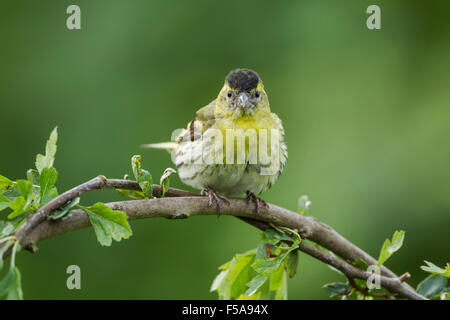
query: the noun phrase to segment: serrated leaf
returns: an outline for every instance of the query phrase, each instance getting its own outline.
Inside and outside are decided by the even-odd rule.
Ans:
[[[383,245],[378,259],[377,266],[381,266],[383,264],[397,251],[402,247],[405,233],[404,231],[395,231],[392,240],[386,239]]]
[[[228,270],[223,270],[217,275],[212,284],[210,290],[210,292],[218,290],[225,278],[228,272]]]
[[[53,165],[57,148],[57,141],[58,137],[57,128],[56,126],[50,135],[50,137],[47,141],[45,150],[45,156],[41,154],[37,155],[35,164],[38,171],[40,174],[45,168],[49,168],[54,166]]]
[[[278,300],[286,300],[287,298],[287,285],[288,275],[284,267],[280,265],[280,268],[271,275],[270,282],[270,291],[274,292],[274,294],[273,299]]]
[[[80,206],[88,215],[97,237],[97,239],[102,246],[110,246],[113,240],[118,241],[129,238],[132,234],[131,228],[127,220],[128,218],[124,212],[120,211],[115,211],[102,203],[99,202],[88,208]]]
[[[11,223],[4,221],[0,221],[0,237],[2,237],[10,235],[14,230],[14,225]]]
[[[160,183],[162,190],[162,197],[164,197],[167,190],[168,190],[170,181],[170,175],[177,172],[172,168],[166,168],[162,175],[160,179]]]
[[[242,255],[238,254],[236,256],[236,263],[233,269],[229,271],[231,274],[231,279],[232,283],[231,287],[230,296],[231,299],[235,299],[247,290],[247,283],[252,279],[254,272],[251,266],[254,259],[254,253],[252,254],[246,254]]]
[[[368,265],[366,262],[360,259],[356,259],[352,264],[354,266],[359,269],[366,271],[369,266]]]
[[[439,267],[430,262],[426,261],[423,261],[428,265],[426,266],[421,266],[421,269],[427,272],[441,275],[445,276],[448,278],[450,278],[450,266],[446,266],[445,269]]]
[[[238,298],[237,296],[237,300],[266,300],[271,299],[270,284],[270,280],[266,280],[256,291],[256,292],[249,296],[246,296],[243,292]]]
[[[12,186],[14,182],[11,180],[1,175],[0,176],[0,193],[3,193],[8,187]]]
[[[17,183],[16,187],[17,189],[24,198],[28,197],[28,196],[30,193],[32,186],[29,180],[18,180]]]
[[[56,211],[54,215],[53,215],[49,217],[53,220],[61,219],[66,217],[69,216],[70,211],[72,211],[80,202],[80,197],[77,197],[67,203],[60,209]]]
[[[32,184],[29,180],[18,180],[16,184],[16,187],[19,192],[23,198],[25,202],[23,205],[22,209],[17,212],[22,211],[22,213],[20,214],[30,211],[32,206],[32,203],[34,199],[34,194]],[[14,215],[13,217],[14,217],[18,215]]]
[[[142,157],[140,155],[136,155],[132,157],[132,168],[135,178],[142,190],[142,191],[147,198],[151,198],[152,196],[152,177],[149,171],[142,169],[141,165],[141,161]]]
[[[276,228],[276,230],[269,230],[263,233],[261,242],[256,250],[252,250],[242,255],[235,255],[232,260],[226,263],[219,268],[221,271],[212,284],[211,290],[217,290],[220,299],[228,300],[229,299],[249,300],[260,299],[287,299],[287,289],[288,269],[291,275],[295,275],[297,252],[293,253],[297,248],[301,240],[296,232],[287,228]]]
[[[259,244],[256,250],[256,259],[258,260],[262,260],[266,259],[271,252],[271,250],[276,243],[278,243],[278,241],[274,242],[268,241],[264,241]]]
[[[257,260],[253,263],[252,267],[258,274],[269,275],[277,270],[283,260],[281,257],[275,257],[277,258],[272,258],[264,260]]]
[[[41,173],[40,178],[40,206],[44,205],[50,201],[58,195],[56,190],[54,187],[56,183],[58,176],[58,174],[55,168],[51,167],[52,168],[44,168]]]
[[[9,207],[10,201],[9,199],[4,196],[4,195],[0,193],[0,211],[1,211]]]
[[[286,268],[289,278],[290,278],[294,277],[297,271],[298,263],[298,250],[294,250],[288,255],[285,261],[285,264]]]
[[[24,213],[25,213],[25,208],[26,202],[23,196],[22,196],[15,198],[9,205],[12,211],[8,216],[9,219],[12,219],[21,215]]]
[[[40,192],[40,175],[38,171],[34,169],[29,169],[27,172],[27,179],[31,184],[33,193],[34,209],[38,208],[41,201]]]
[[[347,283],[339,282],[332,282],[334,283],[330,283],[326,284],[323,286],[327,291],[330,295],[330,297],[345,295],[349,294],[351,290],[351,288]]]
[[[220,299],[224,300],[235,299],[239,297],[247,288],[246,284],[250,281],[253,276],[253,271],[250,264],[253,262],[255,255],[255,250],[251,250],[243,254],[237,254],[228,262],[220,267],[221,271],[214,281],[211,287],[211,291],[217,290]]]
[[[280,265],[290,253],[298,248],[298,245],[294,245],[288,248],[285,248],[286,251],[282,254],[278,255],[278,256],[266,259],[256,259],[252,266],[255,271],[260,274],[269,275],[274,272],[278,269]]]
[[[6,296],[6,300],[23,300],[23,295],[21,287],[21,276],[18,268],[14,266],[14,267],[10,268],[4,277],[0,282],[0,298]]]
[[[431,274],[420,283],[417,287],[417,293],[429,298],[439,294],[444,291],[447,285],[448,281],[448,279],[444,276],[437,274]]]
[[[233,259],[228,262],[227,265],[226,269],[222,269],[222,270],[216,278],[213,283],[211,290],[214,288],[216,289],[220,300],[230,300],[231,293],[232,277],[231,273],[236,263],[236,260],[234,256]]]
[[[295,241],[295,239],[289,235],[283,232],[280,232],[274,229],[267,229],[263,234],[263,239],[266,241],[277,242],[282,240],[289,241]]]
[[[253,278],[250,282],[247,283],[248,288],[245,292],[245,297],[248,297],[252,295],[267,281],[268,277],[263,275],[257,275],[257,276]]]
[[[28,181],[29,181],[33,184],[37,186],[39,186],[40,182],[40,175],[38,171],[34,169],[29,169],[27,172],[27,177]]]
[[[21,195],[19,191],[15,188],[11,187],[12,188],[8,188],[3,194],[3,196],[4,196],[11,201],[13,201],[13,200]]]
[[[2,270],[4,263],[3,259],[3,255],[10,246],[8,244],[4,244],[1,248],[0,246],[0,271]]]
[[[220,268],[217,269],[221,270],[225,270],[229,269],[229,268],[231,264],[232,260],[229,261],[225,263],[218,267]]]

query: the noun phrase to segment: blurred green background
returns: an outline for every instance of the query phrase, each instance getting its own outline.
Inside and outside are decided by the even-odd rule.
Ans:
[[[53,1],[3,1],[0,5],[0,131],[1,141],[0,173],[13,179],[22,178],[28,168],[33,167],[36,153],[44,151],[45,142],[54,126],[58,125],[60,134],[56,163],[60,176],[58,187],[61,192],[99,174],[119,178],[130,171],[130,157],[142,153],[144,164],[158,181],[164,169],[172,165],[166,151],[140,149],[139,144],[169,140],[173,129],[183,127],[199,108],[215,98],[227,73],[236,66],[254,68],[263,79],[274,112],[283,120],[287,137],[289,157],[285,171],[272,189],[263,194],[264,199],[295,211],[300,194],[307,194],[312,201],[312,214],[376,257],[383,242],[396,229],[406,229],[405,247],[386,264],[398,273],[409,271],[412,275],[411,284],[415,285],[427,275],[419,267],[424,259],[443,266],[449,259],[450,192],[450,54],[448,1],[264,1]],[[25,251],[18,256],[26,299],[215,299],[209,288],[219,266],[235,254],[255,247],[259,239],[259,231],[231,217],[196,217],[181,221],[150,219],[131,222],[134,236],[105,249],[97,243],[92,229],[81,230],[39,243],[40,250],[34,256]],[[300,253],[299,273],[289,281],[289,299],[327,298],[322,284],[343,279],[323,264]],[[69,291],[66,287],[66,267],[72,264],[80,265],[82,273],[82,290]],[[382,30],[369,31],[366,27],[366,8],[371,4],[381,5]],[[70,31],[66,27],[66,7],[77,3],[81,8],[82,30]],[[83,204],[124,199],[109,190],[89,194],[82,199]],[[177,177],[170,182],[173,187],[186,188]]]

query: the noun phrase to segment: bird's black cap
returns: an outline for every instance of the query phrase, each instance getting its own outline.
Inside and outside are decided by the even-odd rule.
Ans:
[[[237,69],[230,72],[226,78],[226,80],[229,84],[231,88],[236,89],[243,91],[248,91],[257,87],[257,85],[260,79],[258,75],[255,71],[248,69]]]

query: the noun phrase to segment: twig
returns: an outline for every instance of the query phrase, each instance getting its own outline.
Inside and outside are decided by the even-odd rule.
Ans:
[[[254,213],[254,208],[243,199],[230,198],[230,205],[223,208],[222,215],[233,215],[262,230],[269,228],[269,223],[298,230],[302,238],[310,240],[326,248],[344,259],[352,261],[359,259],[363,260],[370,265],[376,264],[376,260],[368,254],[337,233],[334,229],[310,216],[303,216],[272,204],[262,208],[258,214]],[[35,249],[35,242],[75,230],[90,226],[90,222],[86,213],[81,210],[74,210],[70,217],[59,220],[46,219],[51,213],[69,201],[89,191],[105,188],[140,190],[139,186],[135,181],[114,179],[107,179],[103,176],[99,176],[60,195],[38,210],[15,234],[19,241],[22,248]],[[167,198],[157,198],[145,200],[137,200],[108,203],[111,208],[125,212],[130,220],[143,218],[164,217],[170,219],[180,219],[198,215],[217,215],[216,208],[208,206],[208,199],[192,192],[170,188],[166,193]],[[351,265],[303,242],[298,249],[338,269],[351,278],[367,279],[371,274],[356,268]],[[381,270],[382,278],[381,282],[383,287],[408,299],[426,299],[417,294],[413,288],[399,280],[395,273],[382,266]],[[161,195],[162,191],[160,186],[154,184],[153,195],[157,197]],[[11,251],[5,251],[4,258],[9,255]]]
[[[314,247],[302,241],[299,246],[300,250],[316,258],[321,261],[334,267],[342,272],[350,279],[355,278],[365,280],[369,279],[373,274],[370,272],[359,269],[350,264]],[[388,277],[380,275],[380,282],[381,286],[394,293],[397,293],[405,298],[417,300],[426,300],[426,298],[419,294],[413,289],[408,286],[405,286],[403,282],[397,277]]]
[[[349,277],[347,278],[349,283],[355,290],[359,291],[364,294],[362,295],[369,296],[378,297],[382,297],[386,299],[392,299],[392,295],[388,294],[389,293],[377,292],[370,292],[368,288],[359,286],[355,281],[354,278]]]

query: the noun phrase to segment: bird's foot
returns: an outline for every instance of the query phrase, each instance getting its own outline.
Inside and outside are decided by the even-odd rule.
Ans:
[[[207,195],[209,198],[208,207],[210,207],[214,204],[215,204],[218,212],[219,217],[222,211],[222,204],[225,203],[226,205],[230,205],[230,201],[225,197],[219,194],[213,189],[210,187],[206,187],[208,188],[203,189],[201,193],[201,195]]]
[[[247,196],[246,201],[247,199],[247,204],[249,204],[251,200],[254,203],[256,212],[258,215],[260,211],[260,207],[263,206],[267,208],[269,207],[268,203],[262,199],[256,196],[253,192],[248,191],[246,192]]]

